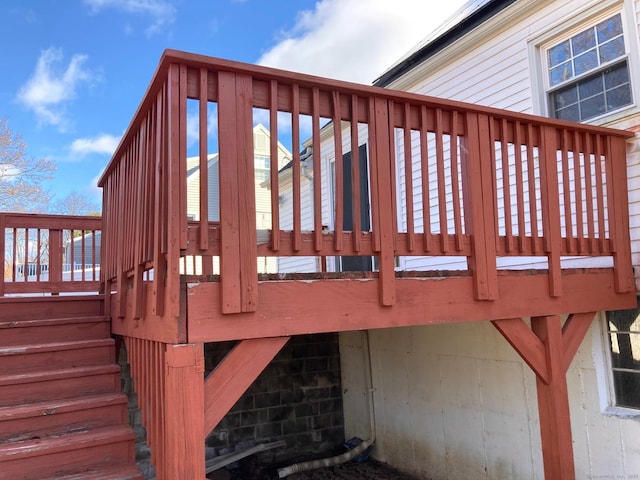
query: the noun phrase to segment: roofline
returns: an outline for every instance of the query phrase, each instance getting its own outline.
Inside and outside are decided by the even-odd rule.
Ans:
[[[395,65],[385,72],[373,82],[373,85],[379,87],[386,87],[390,84],[454,42],[458,40],[477,27],[502,11],[518,0],[492,0],[475,11],[415,52],[402,61]]]

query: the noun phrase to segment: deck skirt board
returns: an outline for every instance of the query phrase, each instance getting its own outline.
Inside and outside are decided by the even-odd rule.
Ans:
[[[455,276],[396,278],[397,303],[392,307],[381,306],[378,301],[378,279],[374,277],[333,280],[285,280],[260,282],[258,288],[260,302],[257,312],[226,315],[219,314],[211,306],[216,305],[220,295],[219,284],[215,282],[192,283],[185,285],[189,316],[188,337],[190,342],[203,342],[381,328],[492,320],[540,315],[575,313],[630,308],[635,304],[635,294],[616,294],[614,272],[610,269],[580,269],[562,272],[563,294],[557,298],[549,296],[549,278],[546,272],[520,271],[498,275],[498,300],[475,300],[473,277],[464,274]]]

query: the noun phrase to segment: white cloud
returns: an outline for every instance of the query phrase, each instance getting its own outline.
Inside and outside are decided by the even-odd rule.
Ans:
[[[99,154],[112,155],[119,143],[120,138],[109,134],[103,134],[90,138],[80,138],[73,141],[70,147],[71,153],[76,157],[82,157],[88,154],[96,153]]]
[[[55,125],[63,131],[66,127],[65,108],[64,104],[75,97],[78,86],[82,83],[92,80],[94,76],[84,65],[88,57],[84,55],[74,55],[67,66],[60,68],[63,59],[62,50],[51,47],[43,51],[37,61],[35,70],[31,77],[20,89],[17,96],[18,100],[33,110],[36,114],[40,123]]]
[[[433,0],[403,0],[385,1],[355,0],[319,0],[314,9],[301,12],[292,31],[283,33],[283,38],[259,59],[259,64],[334,78],[370,84],[381,74],[409,50],[415,46],[463,4],[465,0],[450,0],[446,2],[437,2]]]
[[[177,10],[167,0],[84,0],[84,3],[91,7],[92,13],[96,13],[104,9],[111,8],[133,14],[146,15],[151,17],[152,24],[145,30],[146,35],[151,35],[160,32],[163,27],[173,22]]]

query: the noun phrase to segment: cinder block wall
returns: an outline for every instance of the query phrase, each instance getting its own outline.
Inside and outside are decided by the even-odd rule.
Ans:
[[[207,439],[207,446],[216,448],[218,454],[255,444],[283,440],[287,442],[287,448],[270,452],[274,459],[303,454],[316,454],[330,450],[344,441],[339,343],[337,334],[319,334],[293,337],[256,380]],[[208,373],[220,362],[233,346],[233,342],[205,344],[205,366]]]

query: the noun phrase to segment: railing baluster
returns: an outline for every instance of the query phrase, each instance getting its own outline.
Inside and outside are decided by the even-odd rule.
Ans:
[[[199,175],[199,185],[200,189],[199,198],[199,222],[200,228],[199,243],[199,247],[202,251],[208,249],[209,243],[209,233],[208,229],[209,211],[209,191],[208,187],[209,183],[208,156],[208,70],[205,68],[201,68],[199,82],[200,93],[199,98],[199,166],[200,170]]]
[[[319,253],[322,249],[323,245],[322,210],[322,184],[321,163],[320,154],[321,156],[320,121],[320,95],[319,88],[315,87],[312,91],[312,147],[313,181],[313,206],[314,250]]]
[[[438,194],[439,216],[441,244],[441,253],[446,254],[449,250],[449,240],[447,214],[447,200],[445,171],[443,135],[442,124],[442,110],[438,107],[435,112],[436,155],[437,167]]]
[[[568,133],[566,129],[562,129],[561,132],[561,157],[563,184],[564,202],[565,231],[567,251],[570,253],[577,252],[575,245],[575,238],[573,230],[574,225],[572,212],[571,189],[571,184],[569,176],[570,172],[569,165],[569,155],[570,146]]]
[[[515,162],[516,184],[516,198],[518,222],[518,236],[519,240],[518,244],[519,250],[522,254],[525,250],[526,232],[525,221],[524,202],[525,204],[524,195],[523,164],[522,153],[521,126],[519,120],[514,123],[514,142]]]
[[[458,134],[457,130],[458,126],[457,111],[453,110],[451,114],[450,154],[451,164],[452,199],[453,209],[456,251],[461,252],[463,248],[462,221],[462,215],[460,197],[459,177],[458,170],[459,163],[458,140]]]
[[[301,247],[301,179],[300,136],[300,101],[299,86],[294,84],[291,91],[292,113],[292,174],[293,210],[293,251],[299,251]]]
[[[538,251],[538,243],[539,233],[538,222],[537,191],[537,186],[536,181],[537,177],[535,165],[533,127],[529,122],[526,131],[527,172],[528,174],[529,198],[530,209],[529,214],[531,227],[532,253],[535,255]]]
[[[577,232],[576,230],[577,250],[579,254],[584,253],[584,243],[583,198],[581,166],[580,157],[581,159],[581,145],[579,132],[575,131],[573,137],[573,161],[574,181],[575,203],[576,224]]]
[[[421,104],[420,111],[420,149],[421,171],[422,210],[423,234],[423,249],[426,254],[432,249],[431,221],[430,184],[429,165],[428,136],[428,126],[427,107]]]
[[[342,136],[342,125],[339,93],[335,89],[332,93],[332,103],[333,121],[335,168],[335,196],[334,247],[337,253],[342,250],[344,223],[344,172],[343,159]]]
[[[596,184],[596,192],[598,215],[598,235],[599,239],[598,246],[600,255],[608,252],[606,238],[606,232],[604,210],[604,198],[603,177],[606,173],[603,168],[602,153],[602,137],[598,134],[594,134],[594,157],[595,161],[594,168]]]
[[[278,130],[278,94],[279,88],[277,80],[270,80],[269,128],[270,132],[270,176],[271,198],[271,247],[274,252],[280,251],[280,215],[279,204],[280,200],[279,185],[279,171]]]
[[[593,203],[593,188],[592,171],[591,167],[593,154],[592,153],[592,145],[590,139],[590,135],[587,133],[583,133],[583,138],[585,178],[585,199],[586,203],[587,225],[588,238],[586,246],[588,253],[593,253],[595,248],[594,218]]]
[[[415,247],[415,231],[414,220],[413,193],[412,146],[410,122],[411,105],[408,103],[404,103],[404,149],[405,203],[407,238],[407,251],[412,252]]]
[[[501,152],[502,174],[503,204],[505,232],[505,246],[507,252],[512,252],[514,248],[513,243],[513,231],[512,222],[511,199],[510,172],[510,159],[508,147],[508,124],[507,120],[503,118],[501,122]]]
[[[352,95],[351,100],[351,123],[350,127],[351,143],[351,169],[352,191],[352,216],[353,224],[352,228],[353,238],[353,247],[355,252],[360,252],[361,246],[362,224],[361,220],[362,216],[361,192],[360,171],[360,165],[358,123],[358,100],[356,95]]]

